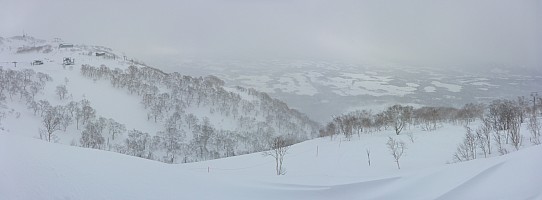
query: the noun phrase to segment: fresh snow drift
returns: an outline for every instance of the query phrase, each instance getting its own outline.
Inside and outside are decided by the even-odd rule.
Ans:
[[[542,154],[542,146],[535,146],[503,156],[425,169],[420,171],[401,171],[382,176],[345,181],[341,177],[333,176],[309,183],[295,183],[303,181],[304,177],[252,177],[202,172],[198,173],[184,168],[180,165],[171,165],[109,152],[73,147],[2,133],[0,139],[0,199],[180,199],[358,199],[542,199],[542,162],[539,158]],[[303,148],[304,143],[292,146],[292,149]],[[301,158],[296,162],[304,162]],[[305,166],[310,168],[318,166]]]

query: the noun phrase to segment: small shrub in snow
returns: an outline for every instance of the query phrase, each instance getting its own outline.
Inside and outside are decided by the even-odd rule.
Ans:
[[[366,149],[366,153],[368,161],[368,164],[370,167],[371,163],[370,154],[370,150],[368,149]]]
[[[457,162],[466,161],[476,159],[477,141],[477,136],[473,134],[471,129],[470,127],[466,127],[466,133],[462,143],[458,146],[455,154],[454,155],[454,160]]]
[[[413,133],[412,132],[408,132],[410,133],[407,133],[407,135],[410,141],[413,143],[415,142],[415,137]]]
[[[407,148],[405,143],[402,141],[398,141],[392,138],[393,137],[388,137],[387,146],[397,165],[398,169],[400,169],[400,165],[399,161],[402,156]]]

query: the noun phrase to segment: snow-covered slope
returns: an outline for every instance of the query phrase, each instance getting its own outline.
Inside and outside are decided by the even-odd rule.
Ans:
[[[0,106],[0,126],[8,131],[23,133],[31,137],[43,137],[44,130],[43,119],[50,114],[63,120],[61,127],[52,128],[51,140],[66,144],[103,149],[156,160],[176,163],[210,159],[248,153],[262,150],[267,148],[265,139],[282,135],[297,142],[316,137],[318,125],[303,114],[290,108],[284,103],[256,90],[239,87],[225,87],[223,81],[213,76],[199,77],[184,76],[182,72],[166,73],[136,61],[106,47],[68,44],[59,39],[48,41],[27,37],[0,38],[0,74],[2,78],[0,88]],[[74,59],[75,65],[63,65],[66,58]],[[34,60],[44,61],[42,65],[32,65]],[[58,94],[60,88],[66,88],[64,95]]]
[[[303,166],[305,171],[313,171],[325,165],[329,174],[318,176],[308,174],[295,176],[300,172],[292,171],[286,176],[272,176],[273,163],[264,163],[258,170],[250,169],[237,169],[235,173],[221,173],[215,169],[198,171],[184,165],[171,165],[109,152],[50,143],[13,134],[0,133],[0,199],[180,199],[370,199],[542,199],[542,162],[539,158],[542,154],[542,146],[534,146],[503,156],[441,166],[390,171],[386,175],[363,172],[367,176],[342,176],[352,172],[343,172],[341,167],[346,165],[359,166],[364,165],[350,156],[357,156],[355,151],[323,150],[318,158],[314,153],[302,153],[308,149],[313,150],[314,145],[326,146],[327,140],[320,139],[294,145],[291,149],[290,159],[285,163],[289,166]],[[238,165],[249,165],[260,154],[251,154],[232,158],[227,158],[212,161],[216,166],[225,165],[233,158]],[[311,160],[322,159],[317,165],[311,164]],[[382,165],[373,165],[374,171],[379,171]],[[336,163],[338,158],[342,158],[342,163]],[[334,141],[333,145],[338,145],[340,141]],[[410,158],[420,155],[409,154]],[[392,167],[392,160],[387,160]]]
[[[488,158],[453,164],[453,155],[464,136],[465,128],[461,125],[440,124],[437,130],[427,132],[417,125],[409,126],[398,136],[391,130],[360,132],[346,139],[341,135],[310,140],[292,146],[284,161],[286,176],[275,176],[275,160],[258,153],[235,156],[241,153],[262,150],[266,139],[279,135],[290,137],[295,134],[311,136],[316,125],[303,115],[264,93],[240,87],[229,87],[216,77],[191,77],[175,73],[168,74],[127,59],[116,59],[121,55],[107,48],[79,45],[69,48],[57,48],[61,41],[48,41],[25,37],[0,38],[0,160],[0,199],[280,199],[542,199],[542,177],[541,146],[532,146],[526,122],[520,126],[524,141],[517,149],[506,143],[507,155],[501,156],[495,150]],[[54,130],[52,142],[36,139],[43,136],[45,116],[60,114],[63,119],[71,113],[86,113],[76,109],[95,110],[86,123],[82,114],[79,128],[73,117],[64,128]],[[366,79],[376,87],[386,90],[409,92],[408,87],[420,87],[414,82],[400,88],[386,86],[390,79],[367,71],[368,75],[342,74],[353,78],[338,78],[337,82],[358,86],[356,79]],[[401,159],[401,171],[397,168],[386,144],[389,137],[408,143],[406,153]],[[81,138],[97,132],[96,123],[107,124],[101,133],[106,141],[96,146]],[[464,88],[437,78],[432,81],[432,89],[445,88],[451,92]],[[135,156],[176,163],[228,156],[233,157],[183,164],[170,164],[134,157]],[[112,132],[116,123],[125,125],[124,129],[113,139]],[[64,56],[74,58],[77,64],[71,67],[62,64]],[[69,91],[64,98],[57,93],[58,86],[65,86]],[[44,65],[30,65],[31,60],[44,60]],[[79,146],[115,151],[123,154],[85,148]],[[96,57],[95,52],[105,52],[107,57]],[[479,122],[470,122],[470,126],[476,127]],[[301,89],[308,94],[312,90]]]

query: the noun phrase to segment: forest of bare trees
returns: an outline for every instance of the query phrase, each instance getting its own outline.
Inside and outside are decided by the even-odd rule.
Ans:
[[[446,107],[425,107],[415,108],[411,106],[393,105],[380,112],[361,110],[334,117],[332,121],[321,127],[299,112],[290,108],[284,103],[256,90],[239,87],[228,88],[223,81],[214,76],[200,77],[183,76],[178,73],[168,74],[153,68],[130,66],[127,70],[111,69],[104,65],[97,67],[83,65],[80,72],[83,76],[96,80],[109,81],[113,87],[124,89],[127,93],[141,98],[141,107],[147,111],[147,115],[141,117],[160,125],[162,129],[152,133],[131,129],[113,119],[107,119],[100,116],[87,99],[76,101],[68,101],[67,78],[65,84],[56,86],[56,94],[63,104],[53,105],[46,100],[36,99],[36,95],[42,92],[47,82],[53,81],[49,75],[29,69],[15,70],[0,68],[0,107],[8,100],[24,102],[34,115],[41,119],[39,137],[50,142],[56,141],[58,131],[68,132],[74,129],[80,137],[71,144],[84,147],[108,150],[169,163],[189,162],[237,155],[274,149],[273,140],[277,138],[287,141],[289,145],[316,137],[343,135],[349,140],[356,135],[390,130],[399,135],[406,129],[417,127],[425,131],[435,131],[445,123],[468,126],[477,119],[476,128],[467,128],[463,142],[458,147],[453,160],[460,161],[475,159],[478,155],[486,157],[494,153],[505,154],[512,150],[518,150],[526,141],[536,145],[541,143],[540,135],[542,126],[539,119],[541,106],[523,97],[515,99],[498,99],[485,104],[468,103],[460,108]],[[234,122],[232,126],[217,126],[215,121],[208,116],[214,116]],[[189,110],[194,108],[206,111],[205,115],[199,116]],[[521,123],[525,123],[529,134],[521,134]],[[0,112],[0,123],[5,113]],[[281,175],[280,162],[277,173]],[[412,143],[415,137],[409,135]],[[370,150],[366,153],[370,160]]]
[[[529,122],[527,127],[531,133],[529,140],[535,145],[539,144],[540,125],[537,121],[537,116],[540,108],[528,105],[522,97],[515,100],[495,100],[490,103],[480,119],[481,123],[475,131],[467,127],[463,143],[459,145],[454,156],[454,161],[463,161],[476,159],[477,155],[481,153],[485,157],[495,152],[492,149],[495,145],[497,153],[501,155],[506,154],[510,151],[510,147],[518,151],[526,140],[521,132],[521,125],[528,118]]]
[[[144,137],[145,133],[139,134],[132,133],[127,140],[126,147],[117,147],[118,151],[123,151],[136,156],[159,160],[170,163],[185,162],[218,158],[260,151],[269,149],[267,142],[274,137],[281,136],[286,138],[290,141],[300,142],[317,136],[318,125],[303,114],[290,108],[284,103],[256,90],[239,87],[225,88],[225,82],[214,76],[200,77],[185,76],[178,73],[165,73],[155,68],[130,66],[127,70],[111,69],[104,65],[97,67],[83,65],[80,70],[82,75],[93,79],[108,80],[113,87],[125,89],[129,94],[141,97],[141,106],[147,110],[146,120],[162,125],[163,129],[154,134],[147,133],[149,137]],[[210,118],[195,115],[187,110],[195,108],[205,110],[211,115],[217,115],[236,122],[231,128],[225,127],[217,127]]]
[[[481,117],[486,105],[480,104],[468,104],[461,108],[443,107],[428,107],[414,108],[411,106],[403,106],[398,104],[389,107],[383,111],[378,113],[374,113],[368,110],[360,110],[352,112],[339,116],[335,116],[331,122],[327,123],[325,127],[321,128],[319,133],[321,137],[328,136],[332,138],[335,135],[343,135],[348,139],[354,134],[379,132],[385,130],[391,130],[398,135],[406,128],[410,126],[419,126],[422,130],[429,131],[433,131],[439,128],[443,123],[462,124],[467,124]]]
[[[126,89],[127,93],[141,97],[141,106],[148,111],[147,116],[143,116],[151,122],[159,124],[164,128],[154,133],[148,133],[137,130],[130,130],[124,125],[114,120],[101,117],[92,106],[90,100],[69,101],[68,80],[63,84],[57,86],[55,92],[60,102],[66,102],[59,105],[52,105],[49,101],[35,98],[52,79],[49,75],[29,69],[15,70],[0,68],[0,106],[7,100],[24,102],[34,115],[42,119],[39,134],[40,138],[53,142],[58,140],[58,132],[80,135],[79,139],[72,141],[72,145],[107,150],[170,163],[189,162],[244,154],[269,149],[268,143],[272,138],[280,136],[294,142],[300,142],[317,136],[318,125],[303,114],[290,108],[284,103],[256,90],[239,87],[225,89],[223,81],[214,76],[202,77],[183,76],[178,73],[167,74],[150,67],[139,68],[132,66],[125,70],[118,69],[110,69],[104,65],[97,67],[82,65],[80,74],[95,80],[107,80],[114,87]],[[214,121],[207,117],[195,115],[187,110],[193,108],[207,110],[207,115],[214,115],[224,119],[232,119],[233,125],[228,128],[216,126]],[[74,129],[76,133],[71,133]]]

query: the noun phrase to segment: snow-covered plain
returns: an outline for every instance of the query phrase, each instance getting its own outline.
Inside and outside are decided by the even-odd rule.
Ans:
[[[542,199],[542,162],[539,158],[542,154],[542,146],[534,146],[503,156],[445,165],[437,163],[448,158],[440,153],[436,147],[442,143],[432,143],[433,149],[429,149],[424,139],[431,141],[438,141],[431,138],[432,132],[419,137],[419,141],[412,144],[403,162],[404,169],[397,170],[390,156],[376,146],[384,146],[381,136],[363,136],[360,140],[345,141],[322,138],[294,145],[290,150],[285,163],[288,173],[284,176],[273,175],[273,159],[262,157],[259,153],[199,163],[172,165],[109,152],[51,143],[10,133],[0,133],[0,199],[189,199]],[[364,156],[365,148],[372,148],[372,165],[368,166]],[[433,163],[419,163],[423,159]],[[444,143],[454,143],[443,138]],[[315,146],[320,148],[317,156]],[[440,157],[437,161],[430,159]]]

